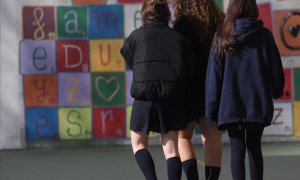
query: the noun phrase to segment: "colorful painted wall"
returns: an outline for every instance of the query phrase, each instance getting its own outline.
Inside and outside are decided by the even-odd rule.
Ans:
[[[58,142],[63,143],[67,140],[95,142],[104,141],[128,143],[129,135],[128,127],[133,99],[130,96],[129,92],[132,76],[119,52],[124,41],[132,31],[140,26],[141,22],[140,9],[142,0],[47,0],[22,0],[15,2],[8,0],[2,0],[0,8],[1,12],[1,70],[0,74],[1,92],[0,149],[13,149],[24,148],[28,145]],[[279,100],[275,100],[275,112],[272,126],[266,128],[264,137],[272,137],[275,141],[283,138],[287,140],[300,140],[300,5],[297,0],[258,0],[260,15],[266,25],[273,33],[280,51],[285,69],[286,83],[284,96]],[[218,4],[226,10],[228,0],[217,0]],[[150,136],[158,140],[158,135],[154,133]],[[196,130],[194,134],[199,135],[200,131]]]

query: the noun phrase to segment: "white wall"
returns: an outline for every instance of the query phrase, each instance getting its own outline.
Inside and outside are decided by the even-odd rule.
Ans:
[[[0,19],[0,29],[1,48],[0,59],[1,57],[0,66],[0,100],[1,106],[0,115],[0,149],[17,149],[25,147],[24,128],[25,123],[24,120],[24,108],[22,86],[22,77],[19,73],[19,42],[22,38],[21,17],[21,9],[23,5],[71,5],[71,0],[53,0],[50,2],[47,0],[1,0]]]

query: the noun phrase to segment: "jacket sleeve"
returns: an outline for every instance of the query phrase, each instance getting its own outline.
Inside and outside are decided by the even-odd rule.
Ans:
[[[120,51],[121,54],[125,60],[129,68],[132,70],[133,66],[133,61],[135,50],[135,45],[134,40],[132,34],[125,40],[125,41],[123,46]]]
[[[270,46],[271,46],[268,53],[271,77],[272,77],[272,95],[274,99],[279,98],[283,95],[285,80],[284,72],[282,64],[281,57],[276,44],[275,42],[272,34],[270,34],[270,37],[271,41]]]
[[[208,62],[208,64],[206,76],[206,87],[205,91],[206,95],[205,100],[205,115],[209,123],[217,123],[218,121],[219,108],[220,104],[220,99],[222,88],[223,75],[222,71],[222,63],[217,52],[217,48],[213,47],[211,50]]]

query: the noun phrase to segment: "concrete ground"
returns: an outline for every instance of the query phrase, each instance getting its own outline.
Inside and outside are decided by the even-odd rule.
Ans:
[[[123,146],[115,146],[91,148],[63,149],[35,149],[15,151],[0,151],[0,180],[140,180],[145,179],[138,168],[132,154],[131,147],[127,145]],[[263,143],[264,167],[265,167],[264,176],[264,180],[300,180],[300,142],[290,142],[286,143]],[[161,147],[155,145],[150,147],[150,151],[154,159],[159,180],[167,180],[166,171],[166,162],[163,157],[163,153]],[[227,144],[223,144],[223,161],[220,180],[231,180],[230,167],[230,146]],[[203,155],[203,150],[201,145],[196,145],[196,149],[198,158],[198,169],[201,180],[204,176]],[[247,173],[247,180],[250,180],[248,171]],[[185,180],[184,173],[181,179]]]

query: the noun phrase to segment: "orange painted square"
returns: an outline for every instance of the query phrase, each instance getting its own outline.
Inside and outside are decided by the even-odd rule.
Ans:
[[[57,104],[58,92],[58,88],[57,75],[30,75],[26,76],[26,74],[23,78],[24,86],[24,99],[25,105],[26,107],[43,106],[56,106]]]
[[[276,11],[274,15],[275,25],[275,32],[276,32],[275,36],[277,45],[279,49],[281,55],[284,56],[300,55],[300,10],[285,10],[283,11]]]

